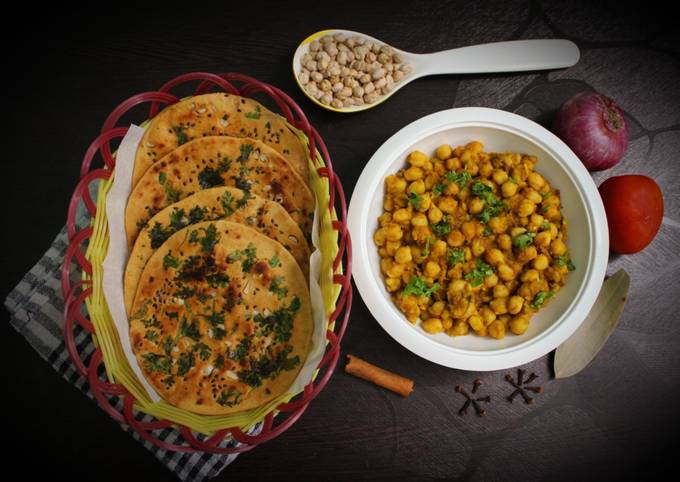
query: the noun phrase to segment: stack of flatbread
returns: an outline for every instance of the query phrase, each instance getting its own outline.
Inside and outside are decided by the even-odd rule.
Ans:
[[[221,92],[191,97],[164,109],[151,122],[141,140],[136,155],[131,192],[125,214],[127,238],[131,252],[125,274],[124,291],[132,348],[146,378],[161,396],[175,406],[201,414],[216,415],[233,413],[258,407],[286,392],[307,358],[313,330],[313,318],[308,285],[311,230],[315,200],[309,185],[309,170],[306,149],[284,119],[253,100]]]

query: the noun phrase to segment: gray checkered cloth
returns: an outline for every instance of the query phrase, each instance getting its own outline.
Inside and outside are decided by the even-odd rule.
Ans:
[[[68,242],[65,226],[43,256],[6,298],[5,305],[11,315],[11,323],[17,331],[23,335],[43,359],[49,362],[59,374],[93,400],[93,395],[86,380],[79,375],[69,357],[63,338],[63,310],[64,304],[61,291],[60,277],[61,267]],[[134,437],[160,461],[183,481],[198,481],[216,476],[230,463],[235,459],[236,455],[215,455],[201,452],[191,453],[180,453],[163,450],[144,440],[129,425],[121,425],[122,429]],[[83,360],[87,360],[95,350],[90,335],[76,324],[74,333],[77,346]],[[182,443],[182,438],[178,431],[173,429],[163,429],[153,434],[170,444]],[[123,403],[119,400],[113,404],[117,409],[122,410]],[[150,421],[151,417],[145,416],[144,421]],[[223,442],[220,446],[227,446],[227,442]]]

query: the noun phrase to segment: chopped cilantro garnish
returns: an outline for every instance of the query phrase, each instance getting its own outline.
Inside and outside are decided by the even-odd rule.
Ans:
[[[194,352],[192,351],[182,353],[177,360],[178,365],[177,374],[179,376],[183,376],[188,373],[195,363]]]
[[[245,250],[236,250],[229,254],[227,258],[227,262],[233,262],[241,259],[242,268],[242,272],[246,273],[250,271],[256,260],[256,248],[253,243],[249,243]]]
[[[292,333],[293,322],[295,315],[301,308],[301,301],[296,295],[287,307],[283,307],[266,316],[259,313],[254,315],[253,319],[260,327],[264,336],[273,333],[276,341],[283,342],[288,341]]]
[[[559,256],[556,259],[556,264],[558,267],[562,267],[566,265],[569,271],[574,271],[576,268],[569,256],[570,255],[567,254]]]
[[[429,256],[430,252],[431,245],[433,238],[430,236],[428,236],[426,240],[425,246],[421,254],[422,254],[423,257],[425,257]]]
[[[450,182],[457,184],[461,189],[471,180],[471,176],[469,172],[465,171],[461,172],[462,173],[457,173],[453,171],[450,171],[445,174],[446,179]]]
[[[186,133],[184,131],[184,127],[180,126],[173,126],[173,131],[177,137],[178,145],[182,145],[186,143],[190,140]]]
[[[164,352],[169,356],[171,352],[175,345],[175,341],[172,337],[168,336],[163,340],[162,348],[163,347]]]
[[[410,280],[408,284],[403,288],[401,295],[404,296],[410,295],[430,297],[433,293],[440,289],[440,284],[437,282],[434,283],[431,288],[428,288],[423,279],[417,276],[413,276]]]
[[[236,348],[236,350],[230,353],[230,358],[236,361],[240,361],[244,359],[247,355],[251,345],[252,339],[252,335],[247,335],[241,340]]]
[[[491,218],[499,215],[501,210],[508,207],[494,195],[491,187],[480,181],[475,181],[471,188],[472,194],[484,200],[485,201],[485,205],[482,211],[477,216],[477,218],[481,223],[486,224]]]
[[[531,307],[535,309],[539,309],[544,303],[548,299],[554,296],[555,293],[551,291],[539,291],[534,297],[531,303]]]
[[[220,355],[217,355],[213,363],[213,366],[218,369],[220,369],[224,368],[225,364],[225,359],[223,354],[218,354]]]
[[[431,228],[436,235],[440,237],[445,236],[451,232],[451,227],[446,218],[445,218],[435,225],[431,225]]]
[[[187,317],[183,317],[180,325],[179,334],[182,337],[186,337],[190,338],[195,341],[200,340],[201,336],[196,318],[192,320],[190,324],[186,318]]]
[[[171,251],[167,252],[163,259],[163,265],[164,269],[173,268],[177,268],[180,266],[180,262],[178,258],[172,256]]]
[[[240,147],[240,154],[237,160],[237,161],[242,163],[246,161],[248,159],[254,148],[253,145],[249,144],[242,144]]]
[[[419,210],[422,202],[422,196],[417,193],[414,192],[410,192],[408,196],[410,202],[416,210]]]
[[[188,223],[184,209],[175,209],[170,215],[170,226],[176,231],[183,228],[188,225]]]
[[[547,220],[545,220],[541,223],[540,228],[542,230],[546,230],[550,228],[550,222]]]
[[[238,374],[239,378],[251,387],[257,387],[261,385],[263,380],[276,377],[282,370],[290,370],[299,364],[300,360],[298,356],[290,358],[288,356],[292,350],[292,347],[288,346],[273,356],[270,349],[267,353],[258,359],[251,359],[249,369],[245,370],[241,370]]]
[[[155,222],[152,228],[149,230],[148,235],[150,240],[150,244],[153,249],[159,248],[169,237],[173,233],[169,230],[166,230],[159,222]]]
[[[282,265],[278,257],[276,255],[269,259],[268,263],[270,267],[275,268]]]
[[[194,224],[204,220],[207,212],[207,207],[196,206],[189,211],[189,223]]]
[[[437,197],[441,195],[445,189],[446,189],[447,185],[446,183],[437,183],[432,189],[433,196]]]
[[[145,334],[144,338],[152,342],[156,341],[158,337],[158,331],[152,330],[148,330]]]
[[[450,267],[452,267],[459,263],[465,262],[465,251],[459,247],[455,249],[447,249],[447,262]]]
[[[512,245],[520,250],[526,249],[529,246],[533,244],[533,240],[536,234],[532,232],[526,232],[516,236],[512,240]]]
[[[470,286],[475,287],[481,285],[483,282],[485,277],[493,274],[495,269],[478,258],[476,261],[476,265],[475,268],[464,276],[464,279],[470,283]]]
[[[172,361],[168,356],[152,353],[147,353],[141,356],[145,363],[145,367],[148,371],[152,373],[156,372],[165,373],[170,373]]]
[[[225,216],[229,216],[234,213],[234,209],[231,205],[234,199],[232,193],[228,191],[225,191],[222,196],[220,200],[222,208],[224,212]]]
[[[225,182],[221,175],[219,171],[207,165],[198,175],[198,179],[199,183],[202,189],[207,189],[218,186],[223,186]]]
[[[207,345],[205,343],[199,342],[192,347],[192,350],[197,351],[199,355],[199,358],[204,361],[208,359],[210,356],[212,352],[211,348]]]
[[[219,240],[220,236],[215,227],[214,224],[209,224],[208,228],[201,228],[205,233],[204,237],[200,241],[201,247],[201,251],[205,253],[211,253],[215,245]]]
[[[255,111],[245,113],[245,117],[251,119],[259,119],[261,114],[261,110],[259,105],[257,105],[255,109]]]
[[[167,182],[167,176],[165,172],[160,172],[158,179],[159,183],[163,186],[165,192],[166,202],[167,205],[172,204],[178,202],[181,196],[181,190],[173,187],[171,183]]]
[[[269,291],[277,295],[278,299],[284,299],[288,292],[287,288],[282,285],[285,280],[284,276],[276,276],[271,282],[269,287]]]
[[[240,392],[232,388],[227,391],[222,391],[216,400],[217,403],[223,406],[227,407],[231,407],[240,403],[242,395]]]

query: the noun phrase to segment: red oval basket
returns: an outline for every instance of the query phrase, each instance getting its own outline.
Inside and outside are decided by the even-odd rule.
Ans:
[[[241,453],[276,437],[293,425],[328,382],[339,360],[340,344],[346,328],[352,300],[351,275],[352,254],[350,237],[346,224],[346,202],[341,183],[334,172],[328,151],[319,134],[308,121],[301,108],[287,95],[276,87],[238,73],[226,73],[218,74],[195,72],[176,77],[165,84],[157,91],[138,94],[121,103],[107,118],[98,137],[89,146],[82,162],[79,181],[69,203],[67,222],[69,242],[63,264],[61,281],[64,300],[64,334],[66,347],[77,371],[88,380],[91,390],[102,409],[118,422],[127,424],[144,439],[165,450],[184,452],[203,451],[218,454]],[[102,352],[97,347],[87,363],[82,358],[77,347],[74,330],[76,324],[90,334],[95,334],[93,325],[83,311],[84,302],[92,293],[91,280],[72,281],[80,271],[92,275],[92,267],[80,246],[92,235],[92,227],[79,228],[76,223],[77,208],[82,201],[92,219],[96,214],[96,205],[90,194],[90,184],[96,181],[109,178],[115,165],[111,142],[126,135],[128,127],[115,127],[121,117],[140,104],[150,104],[149,120],[157,114],[161,105],[170,105],[180,100],[170,92],[184,83],[200,81],[193,95],[206,93],[214,88],[246,97],[256,93],[264,94],[273,100],[289,123],[304,133],[309,138],[311,159],[316,159],[317,148],[325,162],[325,166],[317,168],[318,176],[328,178],[330,199],[328,210],[336,210],[337,219],[331,225],[338,233],[338,253],[333,262],[334,273],[342,264],[342,274],[335,274],[332,281],[341,287],[335,309],[329,318],[329,326],[335,326],[326,333],[327,345],[325,353],[318,365],[318,376],[288,403],[282,403],[266,415],[256,435],[246,434],[236,426],[215,432],[209,437],[197,437],[187,426],[178,426],[167,420],[140,421],[136,410],[134,397],[123,385],[108,382],[101,374]],[[153,432],[173,427],[181,434],[184,443],[166,443]],[[92,162],[98,152],[101,156],[105,167],[92,169]],[[235,446],[219,446],[230,437],[239,444]],[[116,408],[112,402],[115,396],[122,401],[122,409]]]

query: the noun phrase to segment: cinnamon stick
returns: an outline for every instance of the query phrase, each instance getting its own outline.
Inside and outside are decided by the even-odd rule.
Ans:
[[[395,392],[406,398],[412,392],[414,383],[413,381],[409,379],[383,369],[369,363],[353,355],[347,354],[348,361],[344,371],[358,377]]]

